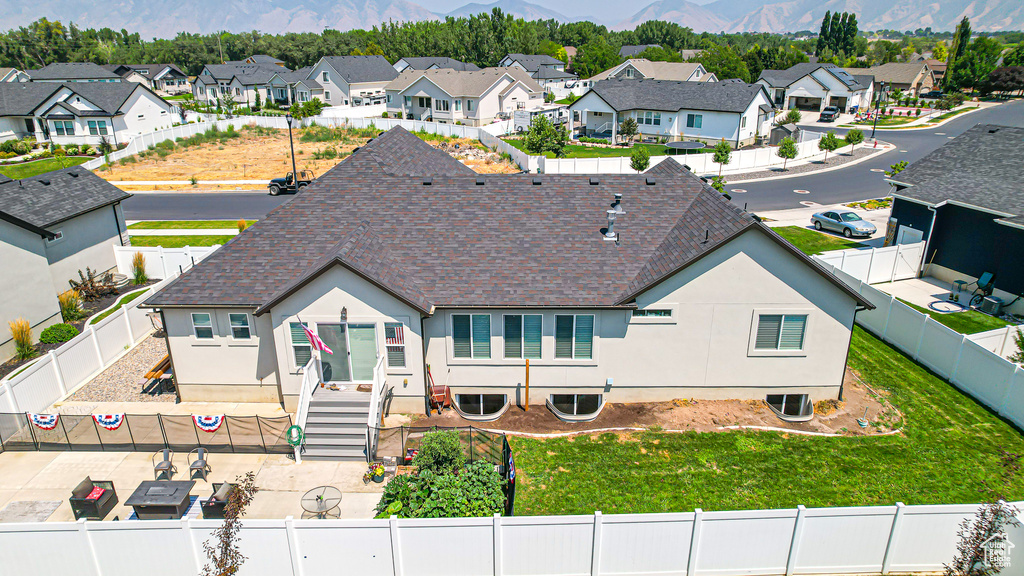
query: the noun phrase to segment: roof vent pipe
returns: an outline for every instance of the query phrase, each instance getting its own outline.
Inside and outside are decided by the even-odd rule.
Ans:
[[[620,215],[625,213],[621,206],[622,194],[620,193],[614,193],[614,201],[611,207],[615,214]]]
[[[608,224],[603,237],[605,240],[614,241],[618,241],[618,236],[614,229],[614,223],[618,213],[613,209],[606,210]]]

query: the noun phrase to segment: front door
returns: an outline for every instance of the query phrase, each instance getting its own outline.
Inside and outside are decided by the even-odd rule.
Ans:
[[[368,382],[373,380],[373,372],[377,359],[377,346],[375,324],[317,323],[317,333],[334,354],[322,353],[323,376],[325,382]]]

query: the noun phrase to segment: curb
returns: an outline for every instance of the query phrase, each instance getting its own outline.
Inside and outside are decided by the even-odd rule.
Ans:
[[[975,106],[973,108],[957,114],[934,124],[927,123],[918,125],[902,127],[877,127],[876,130],[897,132],[906,131],[921,130],[937,128],[941,127],[954,120],[984,109],[996,107],[987,107]],[[867,127],[856,126],[852,127],[863,129]]]
[[[894,145],[884,144],[880,151],[876,152],[855,160],[838,165],[829,167],[814,171],[797,173],[793,174],[751,179],[731,181],[727,181],[726,186],[748,183],[755,183],[774,180],[780,180],[814,175],[842,169],[852,166],[877,157],[896,149]]]

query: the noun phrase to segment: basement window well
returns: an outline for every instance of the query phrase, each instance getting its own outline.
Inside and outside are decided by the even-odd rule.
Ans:
[[[781,419],[791,422],[800,422],[810,420],[813,416],[813,405],[807,394],[781,394],[779,395],[767,395],[766,402],[771,408]]]
[[[551,394],[547,402],[549,409],[560,419],[565,421],[582,422],[595,419],[604,407],[603,395],[599,394]]]
[[[460,414],[468,420],[485,421],[495,420],[503,414],[508,406],[507,395],[503,394],[456,394],[456,406]]]

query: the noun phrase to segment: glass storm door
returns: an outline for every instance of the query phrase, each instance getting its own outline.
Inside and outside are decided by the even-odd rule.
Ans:
[[[332,350],[334,354],[329,354],[325,352],[320,353],[323,367],[323,379],[327,382],[346,382],[351,381],[351,373],[349,361],[348,328],[347,324],[327,324],[317,323],[317,332],[322,341]]]

